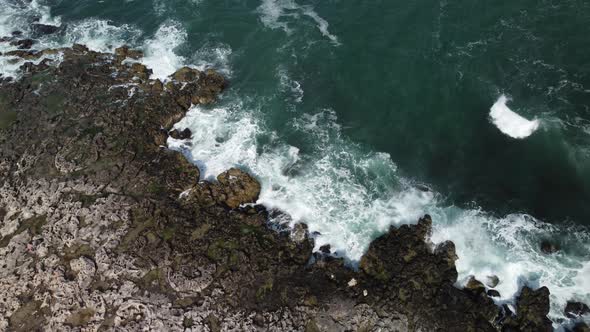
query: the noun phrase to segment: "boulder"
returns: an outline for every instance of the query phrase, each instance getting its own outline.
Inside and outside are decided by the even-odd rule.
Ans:
[[[134,50],[129,48],[129,47],[125,45],[115,49],[114,53],[118,62],[122,62],[124,60],[129,58],[130,59],[137,60],[143,57],[143,52],[139,50]]]
[[[34,34],[39,35],[45,35],[52,34],[56,32],[61,28],[57,26],[43,24],[39,23],[35,23],[31,25]]]
[[[319,249],[319,251],[325,254],[330,254],[331,252],[331,248],[330,244],[328,244],[321,246]]]
[[[224,193],[225,199],[221,199],[221,202],[225,203],[230,209],[234,209],[243,204],[256,202],[260,193],[261,187],[257,180],[256,180],[246,172],[236,168],[232,168],[220,174],[217,179]]]
[[[176,81],[181,82],[188,82],[198,80],[201,74],[202,73],[198,70],[193,68],[187,67],[183,67],[175,72],[172,76]]]
[[[491,289],[487,291],[487,295],[490,297],[501,297],[501,294],[496,290]]]
[[[180,131],[176,129],[170,131],[169,136],[175,139],[181,140],[190,139],[192,135],[192,133],[190,129],[186,128],[185,129]]]
[[[147,80],[152,73],[152,70],[148,68],[144,65],[140,63],[136,62],[132,63],[130,67],[129,72],[136,77],[142,80]]]
[[[583,315],[590,314],[590,310],[589,306],[584,303],[580,302],[568,301],[564,311],[565,315],[570,318],[576,318]]]
[[[475,294],[480,294],[485,292],[485,287],[483,283],[479,281],[473,276],[471,276],[464,288],[465,289]]]
[[[552,322],[546,317],[550,310],[550,304],[549,297],[550,293],[548,287],[542,287],[536,290],[533,290],[526,286],[522,288],[521,293],[518,297],[516,303],[517,312],[516,316],[509,317],[504,323],[505,328],[521,331],[537,331],[541,332],[546,331],[553,331],[552,326]]]

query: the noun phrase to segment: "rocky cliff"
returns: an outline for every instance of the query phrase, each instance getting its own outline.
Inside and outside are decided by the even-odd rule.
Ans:
[[[394,228],[372,243],[357,272],[345,266],[342,260],[329,256],[329,247],[318,253],[312,253],[313,243],[302,224],[292,230],[269,228],[265,207],[254,205],[261,187],[253,177],[238,169],[230,169],[213,182],[199,181],[199,169],[180,154],[166,148],[167,136],[190,137],[190,132],[169,131],[193,104],[209,104],[228,85],[222,76],[213,71],[202,72],[188,68],[181,69],[165,83],[150,79],[150,69],[138,62],[142,53],[121,47],[113,54],[96,53],[79,44],[67,49],[36,51],[25,49],[8,56],[30,60],[21,67],[22,77],[15,81],[4,77],[0,84],[0,312],[0,330],[21,331],[104,331],[108,330],[199,331],[518,331],[542,331],[552,329],[547,317],[549,292],[524,290],[518,302],[518,315],[495,305],[483,287],[462,290],[453,286],[457,278],[454,245],[450,242],[434,247],[428,240],[432,223],[427,215],[417,225]],[[43,59],[49,54],[60,54],[55,60]],[[11,36],[0,42],[20,42]]]

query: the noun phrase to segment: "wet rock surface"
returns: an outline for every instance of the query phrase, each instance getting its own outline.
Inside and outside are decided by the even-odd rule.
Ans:
[[[433,221],[427,215],[416,224],[393,229],[373,242],[356,271],[346,267],[343,260],[329,256],[329,246],[310,264],[314,245],[304,224],[297,225],[293,233],[272,229],[267,223],[267,210],[255,204],[261,185],[244,170],[231,169],[219,175],[215,182],[199,181],[200,171],[180,154],[164,147],[172,125],[182,118],[191,104],[212,103],[227,84],[222,76],[210,70],[204,72],[183,68],[165,83],[149,78],[150,70],[138,62],[141,52],[119,47],[114,54],[95,53],[80,44],[68,49],[38,51],[13,55],[27,59],[41,54],[62,54],[62,62],[25,63],[20,80],[0,80],[0,261],[0,330],[97,331],[492,331],[510,328],[524,331],[547,327],[548,291],[524,289],[518,301],[518,315],[504,314],[484,292],[473,292],[453,287],[457,279],[455,247],[450,241],[434,247],[428,240]]]
[[[581,302],[569,301],[568,301],[565,308],[564,312],[567,317],[572,318],[576,318],[580,316],[590,314],[590,307],[586,304]]]
[[[550,309],[549,296],[549,292],[548,288],[544,287],[534,290],[526,286],[522,288],[521,293],[518,297],[516,302],[517,308],[517,314],[507,319],[504,324],[504,331],[552,331],[552,322],[546,317]]]

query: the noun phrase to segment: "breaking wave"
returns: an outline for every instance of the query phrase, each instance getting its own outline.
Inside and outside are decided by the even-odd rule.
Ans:
[[[532,120],[528,120],[511,110],[506,104],[508,100],[505,95],[501,95],[491,108],[489,114],[492,121],[501,132],[513,138],[520,139],[528,137],[538,129],[540,124],[540,121],[536,119]]]

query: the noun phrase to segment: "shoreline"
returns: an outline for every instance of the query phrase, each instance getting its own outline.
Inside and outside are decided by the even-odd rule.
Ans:
[[[345,267],[342,260],[312,252],[313,244],[302,225],[290,233],[271,230],[266,223],[268,211],[260,206],[241,208],[243,204],[256,202],[261,185],[249,175],[235,168],[220,175],[217,182],[198,181],[200,171],[180,154],[165,148],[168,135],[191,135],[168,132],[193,104],[211,104],[228,83],[214,71],[203,72],[185,67],[176,72],[168,83],[149,79],[151,70],[139,63],[124,60],[141,58],[141,52],[122,47],[111,54],[93,52],[81,45],[59,50],[64,56],[56,68],[48,60],[22,66],[23,78],[0,84],[1,112],[17,111],[7,119],[0,133],[0,175],[5,179],[0,191],[0,214],[3,218],[0,253],[11,266],[4,268],[0,291],[9,298],[0,328],[96,329],[185,328],[224,330],[237,325],[245,330],[272,329],[328,330],[396,327],[400,330],[434,329],[455,330],[493,330],[497,329],[550,330],[548,290],[523,290],[515,316],[494,304],[483,285],[474,281],[470,289],[461,290],[454,287],[457,277],[454,244],[445,242],[433,251],[426,240],[432,226],[428,216],[415,225],[393,228],[373,242],[361,261],[358,273]],[[24,319],[32,311],[42,315],[37,323]],[[14,289],[13,284],[34,284],[33,289]],[[83,305],[63,305],[76,298],[84,298]],[[50,300],[55,292],[63,295],[62,299]],[[316,264],[306,264],[313,254]]]

